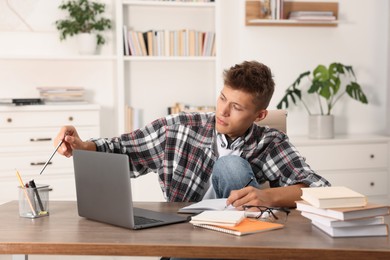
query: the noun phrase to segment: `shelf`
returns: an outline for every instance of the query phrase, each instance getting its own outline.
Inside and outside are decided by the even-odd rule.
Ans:
[[[311,2],[283,1],[283,9],[282,18],[288,17],[289,13],[293,11],[329,11],[333,12],[334,16],[336,17],[336,21],[325,21],[319,20],[301,21],[285,19],[275,20],[263,18],[260,9],[261,11],[261,5],[260,1],[246,0],[246,13],[245,22],[247,26],[328,26],[330,27],[338,25],[338,2]]]
[[[48,55],[0,55],[0,59],[5,60],[30,60],[34,61],[38,60],[67,61],[115,61],[117,56],[113,55],[52,55],[54,56]]]
[[[147,57],[139,56],[125,56],[124,59],[126,61],[215,61],[217,57],[213,56],[201,57],[181,56],[145,56]]]
[[[259,26],[263,25],[274,26],[337,26],[339,22],[337,21],[300,21],[285,19],[278,20],[258,19],[251,19],[253,20],[248,20],[246,24],[248,26]]]
[[[216,56],[209,55],[205,56],[201,55],[204,51],[195,53],[199,55],[186,55],[191,52],[183,52],[184,55],[179,55],[170,48],[169,55],[150,56],[146,55],[123,55],[126,44],[117,41],[117,54],[118,58],[117,75],[118,88],[116,95],[118,99],[116,106],[118,110],[118,128],[120,133],[127,131],[125,122],[129,122],[123,107],[130,107],[141,112],[140,123],[144,124],[166,115],[167,109],[173,102],[181,102],[195,104],[213,104],[215,100],[215,93],[213,89],[219,79],[216,74],[219,56],[216,44],[215,49]],[[218,33],[217,26],[218,9],[220,5],[220,0],[213,2],[189,2],[121,0],[121,5],[117,7],[117,25],[116,36],[117,40],[123,39],[123,25],[137,32],[158,31],[171,31],[192,30],[196,32],[214,32],[213,41],[217,42],[216,38]],[[159,82],[168,80],[166,78],[171,78],[169,86],[163,89],[159,87]],[[200,91],[205,93],[201,98],[194,95]],[[160,99],[169,92],[170,93],[166,98]],[[158,53],[153,51],[152,55]],[[168,43],[172,43],[171,38]]]
[[[204,7],[208,8],[211,7],[215,7],[215,2],[178,2],[158,1],[153,1],[127,0],[123,0],[122,3],[124,5],[131,5],[148,6],[165,7],[163,6],[170,7]]]

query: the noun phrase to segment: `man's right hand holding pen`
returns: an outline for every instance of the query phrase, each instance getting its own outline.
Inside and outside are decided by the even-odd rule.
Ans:
[[[73,150],[87,150],[96,151],[96,147],[95,143],[81,140],[74,126],[63,126],[60,130],[55,139],[54,140],[54,144],[55,148],[63,139],[63,144],[59,147],[57,151],[58,153],[67,157],[71,157],[73,153]]]

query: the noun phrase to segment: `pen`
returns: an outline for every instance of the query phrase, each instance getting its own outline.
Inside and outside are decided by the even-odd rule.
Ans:
[[[29,181],[29,186],[34,189],[34,192],[36,196],[41,212],[45,211],[44,210],[44,209],[39,193],[34,180],[30,180],[32,181]]]
[[[37,215],[33,206],[31,202],[27,192],[20,175],[18,171],[16,169],[16,174],[18,179],[20,183],[21,189],[23,189],[26,199],[29,205],[33,215],[35,216]]]
[[[254,178],[255,177],[251,177],[249,181],[244,187],[244,188],[249,186],[249,185],[252,181]]]
[[[249,181],[244,187],[244,188],[249,186],[249,185],[252,181],[253,179],[254,181],[254,177],[251,177]],[[225,209],[229,206],[227,205],[223,208]]]
[[[40,172],[39,174],[40,176],[45,169],[48,164],[51,160],[53,156],[54,156],[58,149],[62,144],[66,135],[66,132],[64,137],[59,143],[52,154],[51,155],[50,157],[46,162]]]

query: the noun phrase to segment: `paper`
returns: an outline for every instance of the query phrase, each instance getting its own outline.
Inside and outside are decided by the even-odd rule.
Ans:
[[[241,211],[209,210],[207,210],[197,215],[192,217],[190,223],[195,224],[204,224],[234,226],[240,223],[245,217],[245,212]]]
[[[202,212],[206,210],[236,210],[233,206],[229,205],[230,206],[226,207],[226,203],[227,199],[225,198],[221,198],[223,199],[206,199],[201,201],[179,209],[178,213],[198,213]]]

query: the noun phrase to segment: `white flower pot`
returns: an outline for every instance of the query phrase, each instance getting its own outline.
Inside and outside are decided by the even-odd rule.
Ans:
[[[314,139],[330,139],[334,138],[334,116],[332,115],[310,115],[309,118],[309,138]]]
[[[97,46],[97,39],[95,34],[86,33],[82,33],[77,35],[78,45],[79,54],[86,55],[91,55],[96,54]]]

